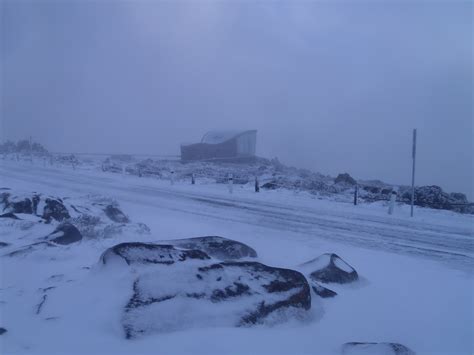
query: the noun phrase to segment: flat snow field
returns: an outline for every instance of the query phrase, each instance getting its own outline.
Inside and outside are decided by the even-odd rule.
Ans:
[[[229,193],[225,184],[191,184],[187,181],[177,181],[173,186],[167,181],[101,172],[94,169],[73,169],[7,161],[0,161],[0,186],[25,191],[35,191],[60,197],[99,194],[115,198],[132,221],[146,223],[151,229],[151,235],[124,234],[101,240],[83,240],[80,244],[64,248],[54,254],[34,253],[24,257],[7,257],[0,250],[0,326],[9,330],[0,337],[0,354],[315,354],[339,354],[342,343],[350,342],[399,342],[409,347],[419,354],[474,354],[474,348],[474,276],[473,216],[435,210],[416,208],[414,218],[409,218],[409,206],[397,205],[394,215],[389,217],[385,203],[353,205],[284,190],[253,192],[251,186],[234,186],[233,193]],[[219,235],[246,243],[258,251],[260,263],[290,268],[328,252],[335,252],[357,270],[362,279],[354,285],[332,287],[339,295],[331,299],[321,299],[314,296],[310,320],[294,320],[280,325],[243,328],[202,328],[150,335],[136,340],[125,340],[119,318],[129,295],[118,297],[120,284],[111,279],[110,284],[98,283],[93,272],[101,254],[106,248],[124,241],[150,241],[200,236]],[[36,311],[41,299],[38,289],[53,285],[60,289],[63,297],[47,304],[38,316]],[[50,276],[63,274],[56,282]]]

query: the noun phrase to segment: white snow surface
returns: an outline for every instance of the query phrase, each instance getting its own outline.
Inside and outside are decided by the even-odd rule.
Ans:
[[[76,198],[89,194],[101,194],[116,200],[132,221],[145,223],[151,228],[151,234],[137,234],[131,228],[109,238],[85,239],[76,244],[43,249],[17,257],[5,257],[6,253],[49,233],[53,227],[29,221],[0,220],[0,241],[12,244],[0,249],[0,326],[8,330],[0,337],[0,354],[340,354],[342,344],[349,342],[392,342],[404,344],[419,354],[472,354],[474,350],[473,243],[473,216],[438,210],[415,208],[415,218],[409,218],[409,206],[397,206],[394,215],[389,216],[384,202],[357,206],[285,190],[253,192],[250,187],[236,187],[231,196],[224,185],[205,184],[189,185],[179,181],[172,186],[168,182],[101,172],[95,169],[76,169],[60,167],[46,167],[42,164],[2,161],[0,168],[0,186],[25,191],[37,191],[49,195]],[[312,318],[277,325],[235,328],[223,323],[148,336],[131,341],[124,338],[121,322],[124,307],[130,298],[134,276],[126,267],[99,268],[99,256],[109,247],[125,241],[151,242],[157,240],[185,238],[205,235],[219,235],[246,243],[259,253],[258,261],[271,266],[293,268],[324,253],[336,253],[357,270],[361,280],[353,284],[332,286],[339,295],[329,299],[320,299],[313,294]],[[213,310],[194,308],[204,316],[213,316]],[[178,316],[170,307],[166,316]]]
[[[339,258],[335,258],[334,260],[334,264],[340,269],[348,273],[352,272],[353,271],[352,269],[346,262]]]

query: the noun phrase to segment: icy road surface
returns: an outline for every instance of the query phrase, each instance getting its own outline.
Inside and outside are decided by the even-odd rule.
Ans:
[[[446,211],[438,211],[416,208],[416,215],[413,219],[408,216],[409,207],[405,205],[398,206],[394,216],[389,216],[381,204],[354,206],[350,204],[317,199],[307,194],[298,194],[288,191],[263,191],[258,194],[254,193],[250,187],[241,187],[235,184],[233,194],[229,193],[226,185],[210,184],[191,185],[181,180],[173,185],[166,181],[81,169],[46,167],[37,162],[34,164],[3,161],[0,166],[0,184],[5,187],[28,186],[33,190],[47,191],[52,194],[66,196],[72,192],[80,194],[97,193],[112,196],[120,201],[160,210],[166,210],[210,218],[296,233],[305,239],[315,239],[322,238],[328,241],[432,259],[455,268],[472,271],[474,264],[473,216],[460,215]]]

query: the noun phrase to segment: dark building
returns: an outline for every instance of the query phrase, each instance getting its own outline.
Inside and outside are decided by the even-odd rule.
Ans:
[[[251,158],[255,157],[256,145],[256,130],[248,130],[246,131],[226,131],[222,132],[218,131],[212,131],[205,134],[200,143],[190,144],[181,144],[181,159],[185,161],[196,160],[227,159],[234,159]]]

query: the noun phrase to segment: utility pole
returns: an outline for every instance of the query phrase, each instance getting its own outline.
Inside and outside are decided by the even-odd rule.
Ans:
[[[412,169],[412,182],[411,201],[411,217],[413,217],[414,211],[414,207],[415,187],[415,173],[416,149],[417,129],[413,129],[413,138],[412,157],[413,162]]]

